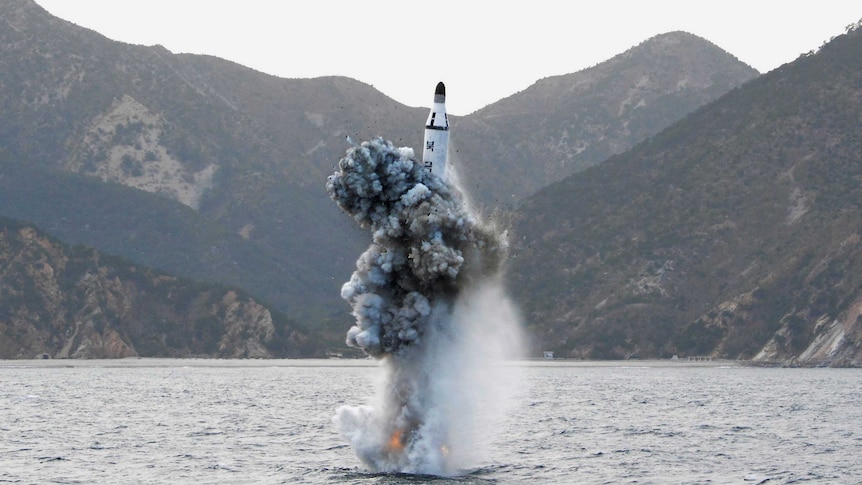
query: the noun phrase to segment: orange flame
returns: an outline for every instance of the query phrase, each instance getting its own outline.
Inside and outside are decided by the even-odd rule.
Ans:
[[[404,448],[403,435],[403,431],[400,429],[395,429],[392,434],[390,438],[387,447],[389,451],[401,452]]]

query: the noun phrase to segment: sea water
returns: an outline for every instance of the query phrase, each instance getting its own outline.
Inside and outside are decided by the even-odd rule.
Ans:
[[[374,396],[362,395],[383,371],[375,362],[364,360],[190,360],[128,359],[79,361],[0,361],[0,483],[264,483],[342,483],[361,484],[436,483],[693,484],[765,483],[862,484],[862,369],[758,369],[727,363],[692,364],[670,361],[580,363],[553,361],[513,362],[522,375],[514,404],[500,428],[487,437],[491,444],[489,457],[452,477],[368,473],[336,432],[331,420],[338,406],[368,403]]]

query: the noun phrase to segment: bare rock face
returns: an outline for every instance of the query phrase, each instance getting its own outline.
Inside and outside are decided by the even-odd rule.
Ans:
[[[92,121],[90,126],[66,162],[65,168],[74,172],[97,176],[105,181],[115,182],[146,191],[164,195],[197,210],[204,192],[213,187],[213,176],[217,168],[216,164],[208,164],[197,170],[183,162],[162,144],[162,134],[170,128],[162,115],[153,112],[130,95],[124,95],[119,99],[115,100],[111,107]]]
[[[297,344],[308,343],[302,334],[281,324],[282,329],[277,326],[269,309],[235,290],[192,282],[161,274],[85,248],[69,248],[28,226],[0,219],[0,358],[30,358],[44,356],[55,358],[121,358],[138,356],[252,358],[281,357],[291,355]],[[289,337],[281,339],[277,353],[270,350],[281,331]]]
[[[112,329],[107,329],[104,335],[94,331],[88,331],[78,344],[74,352],[70,355],[63,355],[62,353],[57,357],[84,358],[117,358],[134,357],[138,356],[136,352],[124,342],[118,333]],[[74,341],[70,339],[69,343],[72,344]]]
[[[226,357],[237,358],[263,358],[271,356],[265,345],[269,341],[274,337],[276,331],[270,311],[254,301],[242,301],[234,291],[228,291],[220,301],[221,309],[224,313],[224,324],[225,332],[219,344],[219,352]]]

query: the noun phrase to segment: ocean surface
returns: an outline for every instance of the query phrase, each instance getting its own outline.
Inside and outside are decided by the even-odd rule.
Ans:
[[[365,403],[381,369],[372,361],[312,360],[180,360],[127,359],[115,361],[0,361],[0,483],[105,484],[109,483],[342,484],[458,483],[665,484],[862,484],[862,369],[777,369],[676,362],[577,363],[556,361],[515,362],[523,377],[512,408],[496,436],[487,437],[493,446],[485,460],[453,477],[369,473],[335,431],[331,420],[338,405]]]

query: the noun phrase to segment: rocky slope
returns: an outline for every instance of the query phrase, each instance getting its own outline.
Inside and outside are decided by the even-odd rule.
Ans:
[[[175,275],[239,286],[295,318],[342,330],[351,320],[338,292],[368,241],[327,197],[322,184],[348,146],[345,134],[359,141],[379,134],[399,145],[419,147],[427,110],[403,106],[366,84],[346,78],[282,79],[210,56],[176,55],[161,47],[126,45],[53,17],[30,0],[6,0],[0,10],[0,190],[0,215],[26,220],[71,244],[84,244]],[[469,117],[452,119],[453,154],[475,195],[490,206],[504,207],[547,183],[634,143],[716,95],[756,75],[754,71],[700,38],[678,33],[652,39],[607,63],[572,75],[552,78]],[[370,55],[354,62],[383,63],[382,56]],[[430,91],[437,79],[427,81]]]
[[[557,350],[559,355],[589,358],[663,357],[695,355],[809,365],[862,365],[862,242],[859,204],[862,199],[862,139],[858,125],[862,115],[862,32],[857,25],[813,54],[804,56],[733,91],[625,153],[549,187],[530,199],[517,216],[512,286],[526,310],[539,346]]]
[[[31,221],[67,242],[85,244],[144,264],[193,278],[241,286],[297,317],[325,319],[339,299],[340,276],[349,275],[355,258],[366,241],[327,198],[322,186],[326,176],[347,147],[345,136],[366,137],[383,132],[412,146],[421,142],[421,128],[425,110],[404,107],[362,83],[344,78],[280,79],[210,56],[174,55],[163,48],[122,44],[54,17],[29,0],[9,0],[0,12],[0,112],[0,174],[2,215]]]
[[[312,350],[307,332],[237,290],[192,282],[161,273],[82,247],[69,248],[28,225],[0,218],[0,351],[0,359],[44,357],[59,358],[118,358],[139,356],[184,357],[198,356],[233,358],[291,357],[311,355]]]

